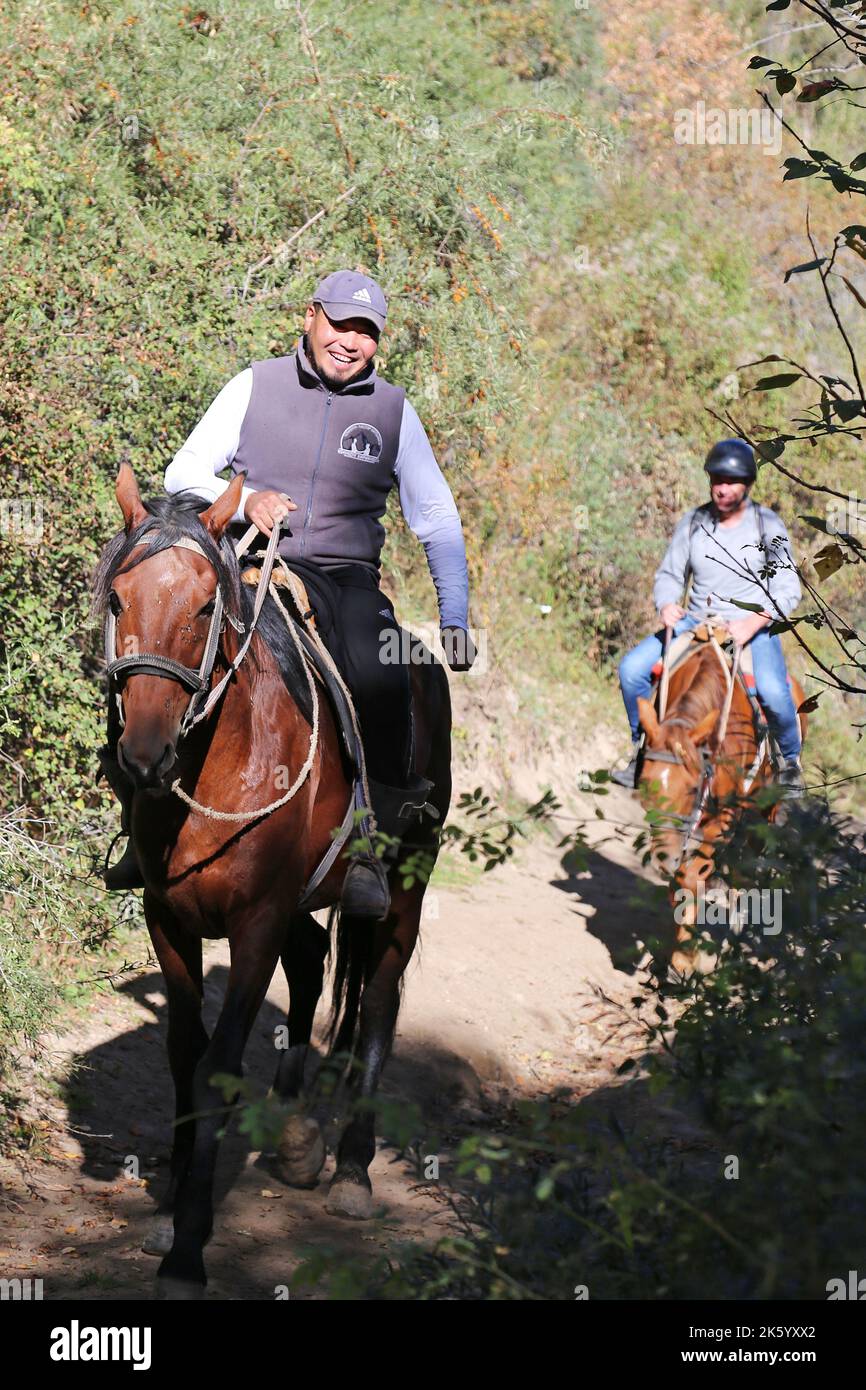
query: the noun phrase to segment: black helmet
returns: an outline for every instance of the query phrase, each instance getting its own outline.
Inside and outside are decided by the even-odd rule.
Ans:
[[[757,476],[757,469],[753,450],[746,441],[736,438],[722,440],[715,444],[707,455],[704,467],[706,472],[711,475],[722,473],[733,479],[753,483]]]

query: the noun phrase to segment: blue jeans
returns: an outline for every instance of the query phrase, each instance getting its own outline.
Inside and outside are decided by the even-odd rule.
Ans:
[[[788,681],[785,660],[780,638],[763,627],[750,641],[757,694],[773,734],[786,761],[800,757],[801,743],[796,710]],[[651,698],[651,672],[654,665],[662,657],[664,629],[648,636],[624,656],[619,666],[620,684],[634,743],[641,737],[637,697]],[[688,614],[675,625],[673,632],[675,636],[697,625],[703,619]]]

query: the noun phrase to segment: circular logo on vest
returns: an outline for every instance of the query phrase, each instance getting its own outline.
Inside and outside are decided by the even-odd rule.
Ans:
[[[346,428],[341,437],[338,450],[339,454],[359,461],[376,462],[380,459],[383,446],[382,436],[374,426],[362,422],[353,424]]]

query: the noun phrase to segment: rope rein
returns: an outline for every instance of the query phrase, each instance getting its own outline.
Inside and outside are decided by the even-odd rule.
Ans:
[[[307,756],[293,784],[284,796],[266,806],[250,812],[227,812],[203,805],[184,791],[178,778],[172,785],[171,789],[185,804],[208,820],[232,823],[242,823],[268,815],[279,809],[293,799],[310,773],[318,746],[320,710],[318,692],[311,674],[310,667],[291,619],[278,598],[273,583],[268,583],[268,589],[284,617],[301,660],[309,689],[313,708],[313,719]],[[244,647],[244,653],[249,643],[248,639]]]
[[[178,777],[169,788],[191,809],[208,820],[239,824],[266,817],[292,801],[310,774],[319,744],[320,730],[320,703],[310,657],[300,639],[295,622],[280,599],[272,579],[273,565],[279,562],[307,637],[343,694],[350,714],[356,744],[361,786],[370,830],[376,830],[357,715],[350,691],[316,628],[308,625],[301,582],[277,552],[281,527],[274,525],[260,570],[252,617],[238,652],[215,687],[209,692],[200,709],[196,707],[209,682],[225,617],[241,633],[245,627],[226,612],[219,585],[216,592],[213,612],[201,664],[197,672],[167,658],[148,653],[116,658],[116,623],[110,610],[106,625],[106,661],[109,684],[117,673],[147,670],[171,676],[192,690],[192,697],[180,725],[181,737],[207,716],[216,705],[249,649],[266,596],[270,593],[287,626],[305,674],[313,713],[307,756],[291,787],[282,797],[253,811],[227,812],[202,804],[185,791]],[[240,560],[260,530],[252,524],[235,546],[235,556]],[[183,537],[173,544],[206,556],[198,542]],[[355,792],[342,826],[340,844],[346,839]],[[120,693],[115,692],[122,725],[124,721]]]

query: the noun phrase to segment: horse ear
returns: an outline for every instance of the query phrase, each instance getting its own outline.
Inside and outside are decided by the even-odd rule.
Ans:
[[[148,514],[142,502],[136,480],[131,466],[125,461],[120,466],[117,477],[115,491],[117,500],[122,512],[127,533],[131,532]]]
[[[200,520],[215,540],[219,541],[239,506],[246,474],[241,471],[211,506],[200,514]]]
[[[660,728],[654,708],[651,702],[643,697],[638,697],[638,706],[640,723],[647,735],[650,744],[653,748],[660,742],[661,738]]]
[[[690,732],[690,736],[691,740],[696,747],[708,740],[720,717],[721,710],[713,710],[704,717]]]

